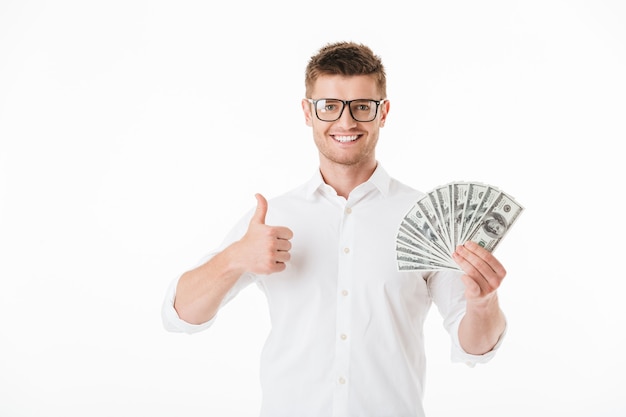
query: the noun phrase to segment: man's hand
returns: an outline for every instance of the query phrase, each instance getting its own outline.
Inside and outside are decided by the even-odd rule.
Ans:
[[[459,340],[462,347],[467,353],[478,355],[483,354],[493,349],[505,329],[506,324],[504,316],[499,306],[497,291],[506,274],[505,269],[497,259],[488,251],[471,240],[458,247],[452,257],[465,273],[461,278],[465,286],[465,295],[467,302],[466,312],[460,324],[459,331]]]
[[[257,208],[250,221],[248,229],[246,233],[242,239],[236,243],[237,247],[238,257],[243,263],[244,270],[259,274],[268,274],[283,271],[286,267],[286,262],[290,260],[290,255],[291,243],[289,240],[293,237],[293,233],[288,227],[270,226],[265,224],[265,219],[268,208],[267,200],[260,194],[256,194],[257,204]]]
[[[268,274],[284,270],[290,257],[292,231],[285,227],[275,227],[266,225],[265,220],[268,204],[263,195],[257,194],[257,208],[249,223],[248,230],[242,239],[232,244],[203,264],[183,274],[178,282],[174,306],[180,318],[192,324],[204,323],[215,316],[225,296],[244,272],[248,271],[259,274]]]
[[[465,296],[468,302],[474,302],[487,301],[494,296],[496,291],[506,275],[506,271],[500,262],[487,250],[472,241],[468,241],[464,244],[458,246],[453,256],[453,258],[465,273],[461,278],[465,286]]]

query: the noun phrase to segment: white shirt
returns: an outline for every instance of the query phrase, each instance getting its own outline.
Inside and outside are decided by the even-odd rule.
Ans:
[[[491,360],[501,342],[489,353],[479,356],[466,354],[459,345],[458,326],[465,311],[464,290],[459,273],[452,271],[398,271],[396,264],[395,239],[402,218],[423,194],[391,178],[379,164],[371,178],[353,190],[348,199],[338,196],[333,188],[324,183],[319,173],[301,187],[269,201],[266,224],[289,227],[293,231],[291,259],[283,272],[262,276],[245,273],[223,300],[222,306],[246,286],[254,282],[266,295],[270,312],[271,330],[261,355],[262,417],[376,416],[424,417],[422,404],[425,372],[423,325],[431,304],[435,303],[451,338],[452,360],[473,364]],[[171,286],[163,306],[164,324],[167,330],[191,333],[201,331],[211,326],[217,316],[202,325],[192,325],[181,320],[174,309],[176,279]],[[244,235],[252,214],[251,210],[227,236],[218,251]]]

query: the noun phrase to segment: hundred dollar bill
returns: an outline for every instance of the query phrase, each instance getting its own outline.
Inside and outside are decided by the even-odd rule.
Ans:
[[[405,246],[413,248],[423,253],[425,256],[445,262],[451,259],[449,255],[432,246],[431,242],[422,236],[421,235],[417,235],[403,224],[399,228],[396,240],[396,243]]]
[[[418,201],[404,217],[403,222],[409,224],[417,233],[425,238],[435,248],[444,254],[448,253],[449,251],[441,236],[440,228],[436,225],[432,224],[430,219],[436,217],[432,209],[432,205],[427,203],[430,201],[425,197],[424,197]]]
[[[433,252],[431,248],[425,247],[419,244],[407,244],[408,239],[404,239],[400,232],[396,244],[396,253],[399,260],[401,255],[407,259],[427,259],[442,263],[440,264],[457,265],[450,257],[443,257],[438,254]]]
[[[441,220],[432,198],[427,196],[421,199],[417,202],[417,206],[425,217],[429,227],[433,231],[436,236],[436,242],[442,246],[447,252],[451,251],[449,246],[446,238],[447,234],[445,231],[443,222]]]
[[[415,262],[402,260],[397,260],[398,271],[417,270],[439,270],[443,269],[452,270],[460,270],[460,268],[439,264],[434,261]]]
[[[455,243],[450,235],[452,221],[451,206],[451,184],[445,185],[437,188],[432,192],[428,194],[439,215],[440,221],[442,225],[444,236],[443,236],[446,241],[447,246],[451,251],[455,251]]]
[[[468,235],[477,227],[480,220],[486,211],[488,211],[491,206],[501,192],[497,188],[487,185],[475,183],[471,183],[468,190],[467,201],[465,208],[465,213],[463,223],[463,228],[460,240],[461,244],[468,240]]]
[[[461,234],[463,227],[463,222],[465,209],[465,205],[467,200],[467,196],[470,183],[462,182],[452,184],[452,193],[451,198],[453,218],[453,223],[450,231],[452,242],[453,240],[455,246],[461,243]]]
[[[484,213],[477,225],[467,239],[475,242],[481,246],[492,252],[497,246],[501,240],[511,227],[523,210],[523,207],[520,205],[508,195],[504,193],[500,193],[488,211]]]

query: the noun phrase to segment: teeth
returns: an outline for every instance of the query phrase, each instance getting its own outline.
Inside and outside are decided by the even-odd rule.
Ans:
[[[358,137],[358,135],[353,135],[349,136],[335,136],[335,139],[340,142],[350,142],[356,140]]]

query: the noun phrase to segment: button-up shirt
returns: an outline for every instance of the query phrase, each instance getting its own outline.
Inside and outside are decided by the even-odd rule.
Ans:
[[[267,298],[271,324],[271,330],[262,352],[260,373],[263,397],[261,417],[377,416],[419,417],[424,415],[422,404],[426,363],[423,332],[423,326],[431,305],[435,304],[450,335],[452,360],[473,364],[490,360],[500,343],[490,352],[481,356],[464,353],[458,339],[459,323],[465,312],[464,287],[457,271],[399,271],[396,262],[395,242],[399,225],[403,217],[423,194],[391,178],[379,164],[371,178],[353,190],[347,199],[337,195],[334,189],[324,182],[319,172],[308,182],[292,191],[269,200],[266,224],[289,227],[293,232],[291,258],[284,271],[268,275],[243,274],[224,299],[222,305],[228,302],[245,286],[254,282]],[[190,333],[206,330],[218,316],[203,324],[193,325],[180,320],[173,306],[177,279],[173,281],[163,306],[164,325],[168,330]],[[253,209],[232,230],[217,250],[207,255],[203,262],[245,234]]]

